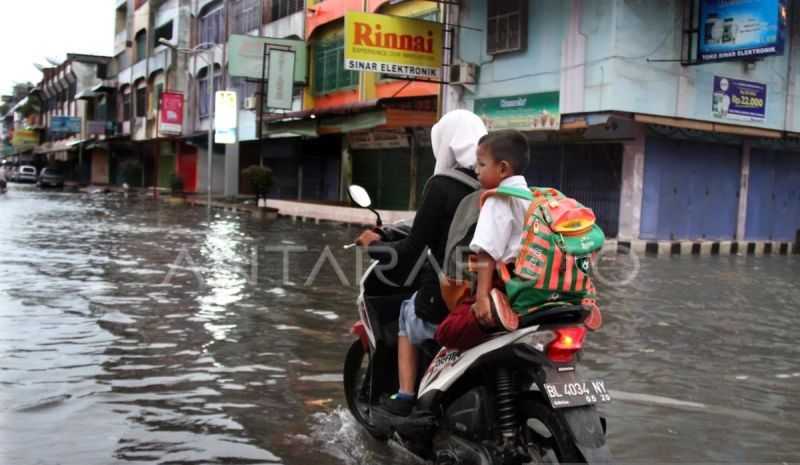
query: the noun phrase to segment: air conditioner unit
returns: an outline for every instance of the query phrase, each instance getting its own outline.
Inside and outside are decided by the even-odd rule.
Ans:
[[[476,83],[477,79],[478,67],[475,63],[460,63],[450,66],[450,84],[472,85]]]
[[[257,108],[258,98],[256,97],[247,97],[244,102],[244,109],[249,110],[254,110]]]

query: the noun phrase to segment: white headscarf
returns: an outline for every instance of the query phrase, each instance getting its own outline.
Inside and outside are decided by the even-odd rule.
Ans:
[[[445,170],[457,168],[466,168],[470,169],[475,166],[477,158],[476,152],[479,139],[488,132],[481,118],[468,110],[458,109],[445,114],[432,128],[431,135],[433,152],[436,159],[434,174],[438,174]]]

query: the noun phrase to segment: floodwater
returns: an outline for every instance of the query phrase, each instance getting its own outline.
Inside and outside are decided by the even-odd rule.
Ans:
[[[0,200],[0,464],[257,464],[358,464],[415,463],[401,452],[368,438],[345,411],[340,375],[343,356],[352,339],[347,331],[355,318],[355,252],[341,249],[358,231],[351,227],[270,221],[214,211],[209,222],[206,210],[113,195],[66,194],[13,185]],[[603,377],[614,390],[615,401],[602,409],[608,417],[610,447],[618,461],[646,463],[749,462],[800,462],[800,351],[797,347],[800,299],[799,257],[642,258],[636,266],[630,259],[609,257],[601,261],[606,327],[592,335],[583,361],[591,377]],[[328,259],[315,267],[327,246],[340,265],[340,274]]]

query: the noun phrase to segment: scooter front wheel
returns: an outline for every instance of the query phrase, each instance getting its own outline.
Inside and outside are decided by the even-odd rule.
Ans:
[[[345,395],[348,407],[354,418],[376,439],[384,440],[388,438],[387,434],[376,426],[372,416],[372,407],[369,396],[371,367],[369,358],[360,340],[355,340],[347,352],[343,372],[343,378]]]

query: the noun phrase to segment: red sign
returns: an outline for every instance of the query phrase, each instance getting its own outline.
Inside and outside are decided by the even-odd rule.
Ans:
[[[161,96],[159,120],[159,133],[167,135],[182,135],[184,98],[183,94],[179,92],[164,92]]]

